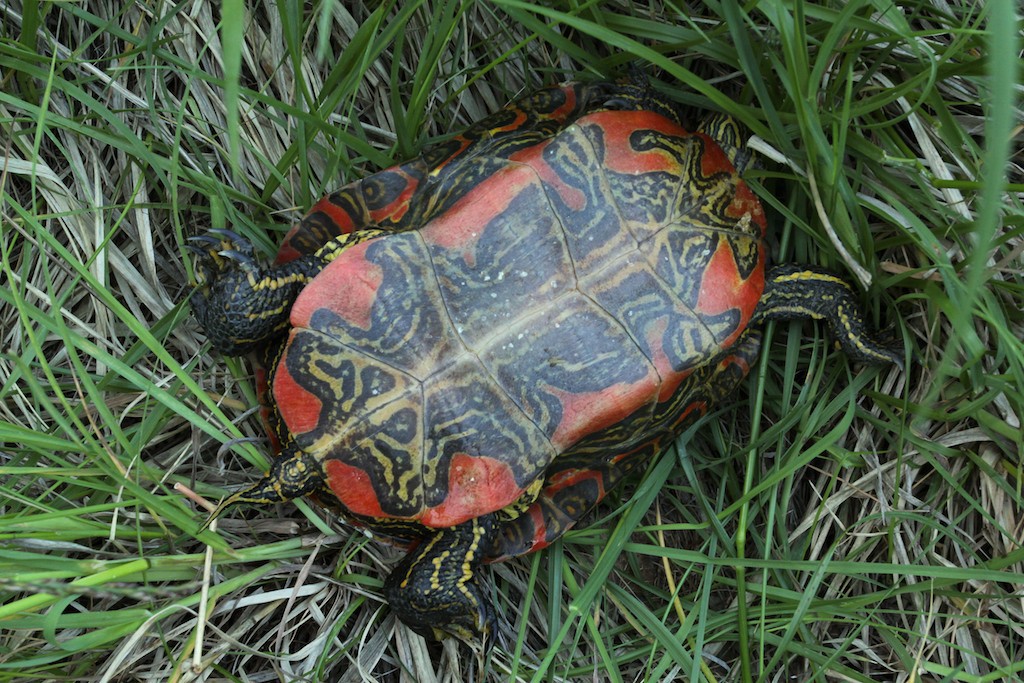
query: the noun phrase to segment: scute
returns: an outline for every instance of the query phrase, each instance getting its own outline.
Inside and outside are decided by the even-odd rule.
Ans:
[[[489,348],[481,353],[482,361],[527,417],[539,426],[560,452],[586,435],[616,424],[632,413],[651,407],[658,392],[659,377],[649,360],[627,335],[620,323],[586,296],[577,291],[563,296],[550,306],[523,317],[494,338]]]
[[[315,330],[296,328],[291,332],[286,353],[279,364],[273,380],[273,390],[278,402],[280,414],[288,430],[305,450],[323,450],[379,411],[398,400],[421,391],[416,379],[368,355],[343,346],[334,339]]]
[[[327,266],[301,294],[292,309],[291,322],[296,328],[309,327],[337,340],[340,344],[366,354],[422,380],[454,361],[465,350],[457,340],[433,273],[431,261],[421,238],[416,232],[407,232],[374,239],[346,250]]]
[[[353,478],[339,476],[331,478],[328,483],[336,497],[353,513],[364,516],[406,519],[418,519],[424,511],[423,448],[423,408],[422,392],[416,391],[370,413],[349,431],[340,433],[325,449],[325,462],[327,467],[338,467],[337,462],[347,467],[350,473],[361,472],[366,474],[365,484],[372,488],[372,494],[356,489]]]
[[[468,348],[479,353],[496,330],[507,327],[525,312],[546,308],[575,285],[572,260],[566,247],[563,229],[547,200],[543,187],[533,170],[521,164],[505,162],[506,166],[499,172],[483,181],[452,210],[429,223],[420,232],[427,245],[447,311],[458,335]]]
[[[430,526],[451,526],[474,516],[501,509],[517,500],[528,486],[540,476],[556,454],[555,448],[533,422],[525,420],[515,404],[490,376],[475,355],[468,357],[431,378],[425,385],[426,445],[425,469],[426,505],[430,508],[423,521]],[[475,506],[459,500],[450,500],[453,490],[476,491],[470,469],[488,468],[503,475],[488,488],[473,495]],[[465,468],[468,472],[458,472],[458,466]]]
[[[661,394],[667,386],[674,388],[678,383],[679,376],[707,359],[707,350],[715,348],[719,341],[697,313],[680,298],[638,253],[598,273],[584,284],[595,301],[622,325],[633,341],[655,367],[662,381]]]

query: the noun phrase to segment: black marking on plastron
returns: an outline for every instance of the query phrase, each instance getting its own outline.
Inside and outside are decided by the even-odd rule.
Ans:
[[[490,177],[507,164],[507,160],[488,155],[475,155],[460,157],[455,161],[437,171],[426,179],[422,186],[423,198],[419,209],[424,216],[437,217],[445,213],[468,194],[477,190],[477,186],[485,179]]]
[[[509,337],[496,339],[494,345],[480,357],[504,389],[550,439],[563,421],[562,404],[555,392],[574,395],[598,392],[617,384],[636,384],[652,370],[645,356],[618,324],[586,298],[577,295],[561,299],[549,316],[532,319],[524,331],[511,330]]]
[[[398,381],[402,376],[389,367],[378,364],[356,353],[347,352],[332,340],[312,331],[299,329],[294,332],[287,352],[283,358],[286,370],[294,382],[321,402],[321,411],[315,428],[302,434],[295,434],[296,442],[305,449],[327,434],[335,434],[345,431],[347,425],[360,421],[369,413],[368,404],[381,404],[387,397],[400,395],[411,386],[410,380]]]
[[[571,262],[562,233],[549,208],[546,196],[538,185],[529,185],[513,198],[506,209],[480,228],[481,232],[470,254],[431,245],[431,253],[446,308],[458,334],[469,347],[478,350],[483,342],[497,331],[505,329],[524,313],[546,305],[558,292],[574,286]]]
[[[456,353],[448,320],[436,284],[434,274],[421,238],[414,232],[386,236],[371,243],[366,252],[365,259],[381,268],[382,280],[372,304],[369,329],[365,329],[346,320],[329,308],[318,308],[310,317],[310,327],[363,351],[388,364],[421,378],[425,367],[441,364]]]
[[[374,428],[369,434],[355,443],[347,441],[340,443],[328,456],[367,472],[381,508],[385,515],[393,517],[411,517],[420,513],[423,508],[421,465],[419,456],[421,439],[419,414],[411,408],[400,408],[396,410],[379,410],[374,417]]]
[[[688,217],[709,225],[726,229],[736,229],[737,221],[726,216],[726,209],[733,201],[739,179],[734,170],[724,170],[705,175],[703,171],[703,160],[708,151],[705,139],[696,135],[681,138],[656,131],[640,130],[633,133],[630,138],[632,144],[637,151],[657,150],[674,158],[682,170],[680,178],[679,191],[670,210],[672,218],[675,222]]]
[[[684,304],[692,310],[696,310],[703,277],[718,245],[718,235],[705,230],[680,228],[662,231],[641,247],[658,276],[672,289]]]
[[[604,148],[603,134],[598,126],[585,125],[565,129],[552,139],[543,152],[543,161],[557,176],[561,186],[545,182],[545,190],[565,232],[569,248],[579,277],[602,266],[602,260],[636,247],[624,226],[604,172]],[[582,207],[576,209],[569,202],[578,200],[574,192],[583,197]]]
[[[650,361],[654,362],[657,352],[650,342],[656,336],[673,372],[684,370],[704,360],[717,346],[713,335],[700,318],[691,311],[662,280],[640,264],[622,265],[619,276],[610,272],[590,288],[592,297],[625,328]]]
[[[554,455],[552,447],[535,425],[517,414],[518,408],[487,376],[473,359],[433,378],[425,387],[426,452],[424,456],[425,502],[428,508],[438,505],[448,498],[449,470],[452,458],[459,453],[474,457],[485,456],[508,465],[518,485],[523,488],[541,474]]]

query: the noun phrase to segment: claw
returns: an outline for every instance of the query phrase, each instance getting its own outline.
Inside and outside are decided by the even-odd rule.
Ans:
[[[233,231],[225,228],[212,228],[207,231],[214,235],[218,235],[222,240],[235,243],[247,243],[247,240]]]
[[[196,255],[195,274],[197,284],[202,287],[209,287],[229,270],[234,269],[248,273],[258,272],[259,267],[254,251],[250,242],[229,229],[215,228],[209,230],[204,234],[189,237],[185,246]]]
[[[201,257],[209,257],[211,253],[217,251],[223,247],[223,242],[219,239],[207,234],[192,236],[187,238],[186,248]]]
[[[216,262],[216,270],[222,270],[225,266],[223,259],[227,259],[239,265],[245,270],[252,270],[258,267],[255,252],[250,242],[230,229],[218,228],[212,228],[203,234],[187,238],[187,248],[208,262]]]
[[[209,233],[219,233],[228,231],[212,230],[205,234],[188,237],[186,246],[190,251],[208,259],[216,260],[217,255],[221,255],[235,247],[237,245],[224,236],[218,236]]]
[[[253,261],[252,257],[245,252],[233,249],[225,249],[218,251],[218,254],[223,257],[232,259],[244,263]]]
[[[187,241],[192,244],[204,244],[212,246],[221,244],[222,240],[205,233],[205,234],[187,237]]]
[[[238,250],[230,249],[217,252],[219,256],[232,260],[245,270],[256,270],[257,264],[251,253],[243,252]]]

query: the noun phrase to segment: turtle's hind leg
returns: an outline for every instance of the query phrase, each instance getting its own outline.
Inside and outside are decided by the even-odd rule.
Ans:
[[[383,593],[398,618],[413,630],[426,637],[437,639],[454,636],[476,650],[486,647],[494,623],[494,614],[478,570],[494,538],[498,525],[494,514],[488,514],[447,529],[438,529],[405,557],[385,580]]]

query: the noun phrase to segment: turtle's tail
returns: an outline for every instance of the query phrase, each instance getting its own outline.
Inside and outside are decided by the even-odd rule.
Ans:
[[[737,171],[741,175],[750,167],[753,160],[753,152],[747,148],[746,143],[751,134],[739,122],[729,115],[722,113],[715,113],[705,117],[698,128],[698,132],[707,134],[719,145]]]
[[[234,493],[221,502],[203,525],[204,530],[208,526],[228,508],[240,503],[255,504],[269,504],[286,502],[310,494],[325,485],[322,467],[315,457],[298,447],[295,443],[291,442],[285,446],[272,463],[270,471],[261,479],[250,486]]]

